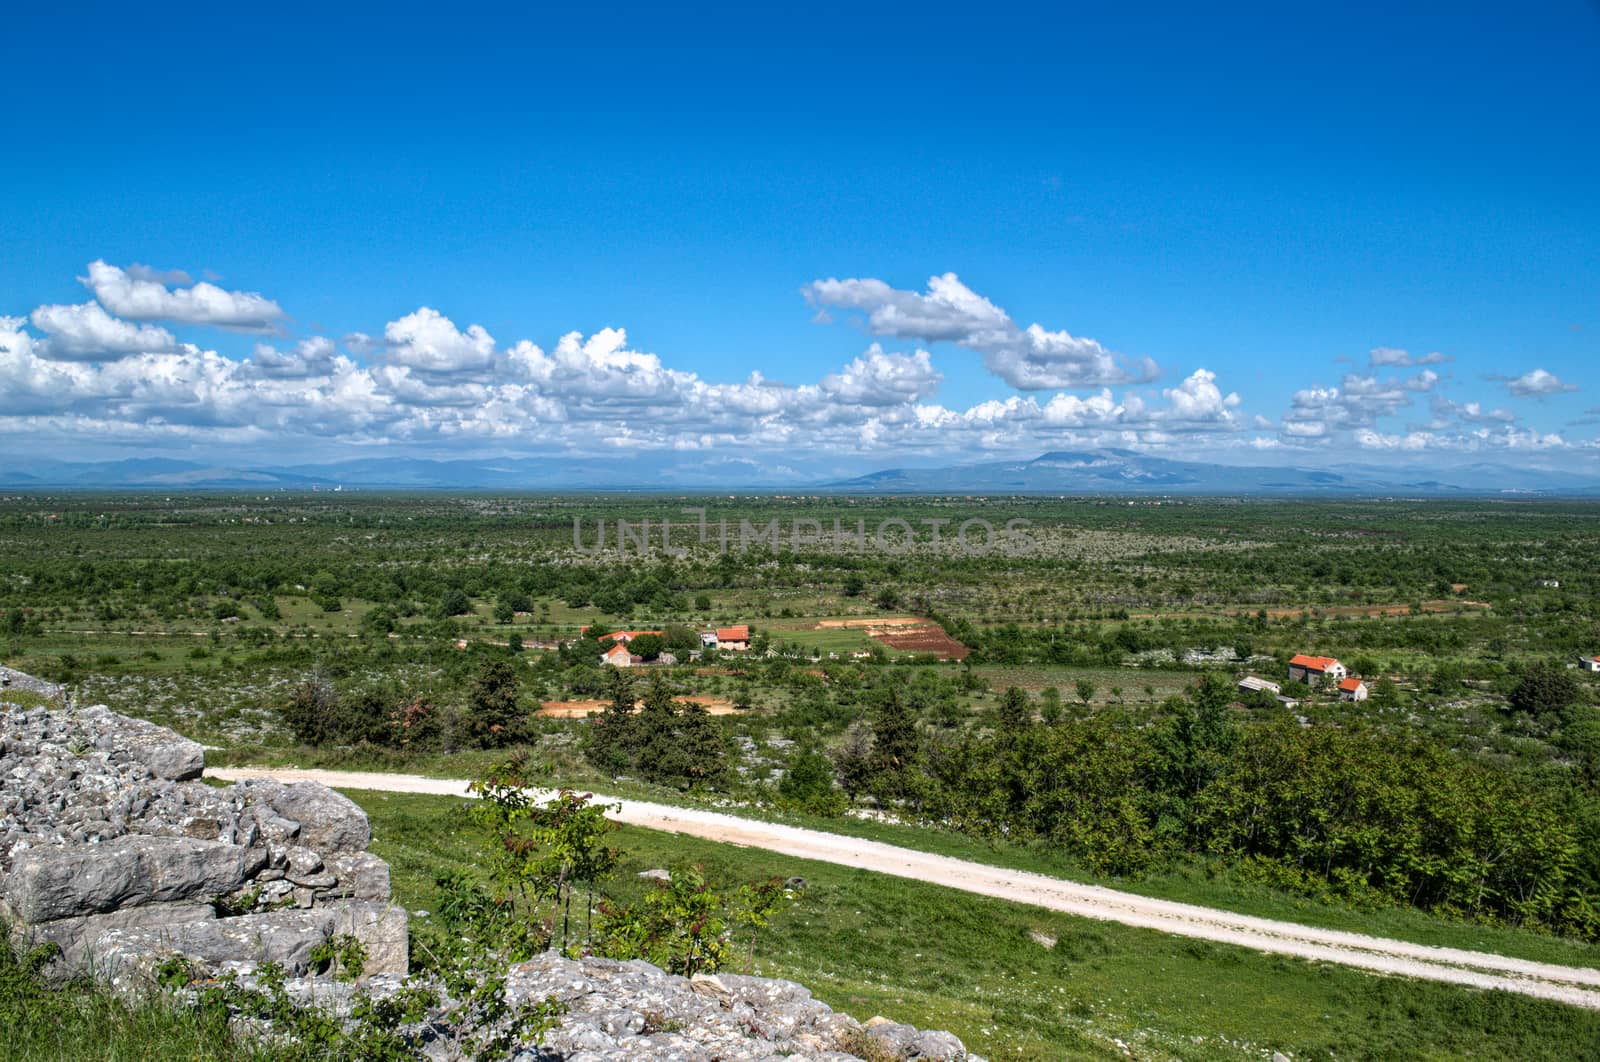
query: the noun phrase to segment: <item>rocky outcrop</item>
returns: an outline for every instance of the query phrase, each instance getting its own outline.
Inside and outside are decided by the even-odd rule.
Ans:
[[[55,700],[65,700],[65,689],[61,686],[8,667],[0,666],[0,699],[8,691],[12,690],[29,693]]]
[[[406,973],[406,914],[389,903],[389,867],[365,850],[372,832],[365,813],[347,798],[315,783],[250,782],[217,789],[196,781],[204,766],[202,747],[166,729],[98,707],[54,710],[8,706],[0,688],[0,913],[26,942],[54,942],[62,951],[57,967],[62,974],[91,973],[123,984],[172,953],[213,967],[246,966],[271,958],[295,973],[305,970],[311,948],[340,934],[352,934],[367,947],[367,973]]]
[[[779,1058],[839,1062],[860,1058],[863,1050],[871,1049],[870,1057],[980,1062],[949,1032],[929,1032],[875,1018],[864,1025],[816,1000],[804,986],[788,981],[731,974],[698,975],[691,979],[669,974],[646,962],[588,958],[572,960],[551,952],[512,968],[507,977],[507,997],[513,1004],[553,997],[569,1007],[559,1026],[546,1036],[543,1052],[520,1056],[527,1062],[559,1058],[571,1062],[604,1062],[622,1059],[717,1059],[729,1062],[776,1062]]]
[[[358,992],[382,997],[399,990],[407,972],[408,930],[405,911],[389,903],[389,867],[366,850],[372,834],[367,816],[355,803],[318,784],[254,780],[216,788],[192,780],[204,766],[199,746],[164,728],[97,708],[50,710],[8,706],[0,688],[0,913],[24,943],[52,943],[59,946],[58,973],[88,973],[120,990],[151,987],[168,958],[179,957],[204,979],[233,973],[244,986],[256,984],[255,969],[268,960],[284,968],[290,998],[350,1017]],[[844,1062],[855,1057],[974,1061],[955,1037],[876,1019],[863,1024],[824,1005],[794,982],[724,974],[683,979],[642,961],[566,958],[552,952],[510,968],[503,984],[512,1006],[555,998],[568,1008],[543,1045],[513,1051],[518,1062],[605,1062],[623,1059]],[[345,934],[364,944],[366,977],[355,986],[316,976],[314,951]],[[459,1040],[448,1024],[451,1002],[447,999],[407,1035],[420,1056],[441,1059],[459,1058]]]

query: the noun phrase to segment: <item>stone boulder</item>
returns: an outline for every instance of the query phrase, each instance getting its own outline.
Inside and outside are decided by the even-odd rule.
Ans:
[[[232,844],[181,837],[127,835],[101,844],[59,848],[26,850],[14,859],[11,872],[0,885],[0,896],[15,917],[31,924],[113,911],[121,908],[184,900],[207,900],[233,892],[266,863],[266,852]]]
[[[370,823],[365,813],[352,800],[322,785],[310,782],[284,783],[268,779],[247,779],[236,783],[235,789],[258,807],[270,808],[280,818],[300,825],[294,843],[327,854],[363,854],[371,840]]]
[[[146,984],[154,968],[167,957],[179,957],[212,973],[245,969],[266,961],[278,963],[291,975],[302,976],[312,971],[312,951],[341,934],[355,937],[367,949],[363,975],[406,975],[408,936],[404,910],[385,904],[353,902],[330,907],[274,911],[228,918],[111,929],[101,932],[94,947],[96,975],[122,989]]]

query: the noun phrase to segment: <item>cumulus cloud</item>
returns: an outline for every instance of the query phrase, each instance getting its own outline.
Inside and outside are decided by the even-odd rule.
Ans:
[[[265,376],[283,378],[302,378],[331,374],[334,364],[335,346],[332,340],[324,337],[312,337],[298,342],[289,352],[281,352],[274,347],[264,343],[257,343],[248,363]]]
[[[1434,428],[1442,427],[1454,422],[1483,425],[1512,424],[1518,419],[1515,414],[1503,408],[1486,409],[1478,402],[1456,403],[1442,396],[1433,396],[1430,406],[1434,416]]]
[[[886,353],[874,342],[865,354],[855,359],[840,372],[826,376],[821,382],[821,389],[831,396],[850,404],[877,406],[891,405],[928,398],[934,394],[943,378],[933,367],[929,353],[920,349],[911,354]]]
[[[427,306],[388,324],[384,333],[389,361],[394,365],[429,373],[478,372],[489,368],[494,359],[495,341],[481,325],[472,324],[465,333],[458,330],[450,319]]]
[[[111,316],[97,302],[73,305],[46,305],[36,308],[31,315],[32,326],[47,334],[43,341],[29,341],[36,352],[46,359],[85,361],[112,360],[143,352],[165,352],[177,349],[177,342],[171,333],[160,327],[134,324]]]
[[[1150,358],[1129,359],[1110,350],[1094,339],[1075,336],[1064,330],[1049,330],[1036,323],[1021,328],[1004,310],[964,285],[953,272],[930,278],[925,293],[901,290],[875,278],[821,279],[804,286],[801,293],[824,317],[829,308],[864,312],[866,329],[874,335],[934,342],[948,341],[982,354],[985,367],[1019,390],[1075,389],[1148,382],[1157,375],[1157,367]]]
[[[173,272],[162,274],[143,266],[134,266],[126,270],[97,259],[88,266],[88,276],[78,278],[107,310],[126,319],[137,321],[157,321],[209,325],[245,332],[269,333],[277,331],[286,315],[277,303],[257,293],[226,290],[208,282],[201,282],[190,287],[169,287],[173,283],[186,283],[187,275]]]
[[[1430,369],[1410,377],[1381,379],[1375,374],[1346,374],[1338,387],[1317,387],[1298,390],[1292,395],[1290,407],[1282,417],[1282,431],[1285,438],[1301,440],[1331,438],[1335,432],[1354,432],[1373,429],[1380,418],[1390,416],[1413,404],[1414,396],[1432,391],[1440,381],[1440,377]]]
[[[1579,390],[1576,385],[1564,382],[1555,375],[1542,368],[1537,368],[1517,377],[1494,376],[1490,379],[1499,380],[1514,397],[1543,397],[1554,394]]]

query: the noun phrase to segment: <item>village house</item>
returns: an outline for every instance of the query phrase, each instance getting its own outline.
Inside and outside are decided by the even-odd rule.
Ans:
[[[749,648],[750,637],[748,625],[736,625],[724,628],[719,628],[715,631],[716,647],[723,650],[744,651]]]
[[[1335,658],[1309,655],[1295,655],[1288,664],[1288,680],[1313,684],[1325,678],[1341,681],[1347,677],[1348,672],[1344,665]]]
[[[1579,656],[1578,661],[1578,666],[1583,670],[1591,672],[1600,672],[1600,653],[1590,656]]]
[[[1341,699],[1347,701],[1362,701],[1368,699],[1368,688],[1360,678],[1344,678],[1339,684],[1339,694]]]
[[[600,664],[618,667],[631,667],[643,662],[642,658],[631,653],[624,644],[615,644],[600,657]]]
[[[645,635],[661,636],[664,632],[657,630],[640,630],[636,631],[620,630],[601,636],[598,640],[603,641],[610,640],[618,644],[626,645],[636,638]]]

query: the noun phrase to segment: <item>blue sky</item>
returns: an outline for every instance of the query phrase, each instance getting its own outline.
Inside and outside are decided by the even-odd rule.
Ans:
[[[1107,445],[1231,461],[1448,463],[1486,458],[1568,468],[1600,463],[1600,396],[1588,377],[1600,340],[1600,7],[1558,0],[1538,5],[1052,5],[554,10],[390,5],[333,16],[310,6],[251,18],[213,8],[103,6],[12,14],[1,47],[0,123],[11,160],[0,173],[0,452],[21,463],[47,438],[59,456],[326,460],[371,453],[677,452],[685,462],[741,458],[865,468]]]

